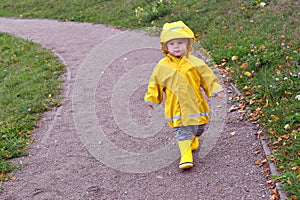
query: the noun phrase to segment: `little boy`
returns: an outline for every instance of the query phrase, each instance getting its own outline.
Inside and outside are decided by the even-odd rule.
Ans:
[[[148,90],[144,98],[146,104],[150,109],[159,104],[164,100],[165,104],[165,117],[169,126],[174,129],[177,135],[178,145],[181,153],[181,157],[179,165],[179,169],[188,169],[193,167],[193,160],[192,151],[197,150],[199,145],[198,138],[204,131],[204,127],[209,121],[210,112],[208,104],[200,89],[202,87],[208,97],[217,96],[220,101],[223,97],[223,89],[213,71],[200,59],[192,55],[192,43],[195,39],[193,31],[181,21],[177,22],[169,23],[164,24],[160,38],[161,48],[165,57],[159,61],[157,65],[154,69],[149,81]]]

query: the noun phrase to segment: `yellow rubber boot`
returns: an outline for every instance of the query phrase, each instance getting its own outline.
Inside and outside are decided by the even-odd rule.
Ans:
[[[181,153],[181,157],[179,165],[180,170],[181,169],[188,169],[192,167],[193,167],[193,159],[191,147],[192,140],[186,140],[182,141],[178,141],[178,145]]]
[[[193,138],[191,146],[192,151],[194,151],[198,149],[199,145],[199,139],[198,138],[200,137],[197,136],[193,137]]]

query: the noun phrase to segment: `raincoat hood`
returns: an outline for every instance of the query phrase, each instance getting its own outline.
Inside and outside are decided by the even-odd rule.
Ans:
[[[190,39],[190,41],[188,45],[188,50],[187,55],[191,54],[193,50],[192,47],[192,42],[195,41],[195,37],[193,31],[186,25],[181,21],[176,21],[178,22],[166,23],[164,24],[160,37],[161,48],[163,53],[164,53],[166,56],[168,52],[166,44],[169,41],[173,39],[182,38],[186,38]]]

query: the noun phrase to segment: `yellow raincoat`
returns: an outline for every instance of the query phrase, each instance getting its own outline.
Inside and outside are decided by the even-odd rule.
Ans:
[[[148,90],[144,97],[145,103],[154,106],[164,102],[165,112],[165,118],[171,128],[182,126],[197,125],[207,124],[209,120],[210,112],[209,106],[200,89],[203,88],[207,96],[210,97],[223,90],[212,70],[200,59],[190,54],[192,53],[191,41],[186,56],[178,58],[168,53],[166,46],[166,42],[172,39],[179,38],[189,38],[193,41],[195,39],[192,31],[181,21],[178,22],[170,23],[166,23],[161,34],[161,45],[165,58],[161,59],[154,69],[149,81]]]

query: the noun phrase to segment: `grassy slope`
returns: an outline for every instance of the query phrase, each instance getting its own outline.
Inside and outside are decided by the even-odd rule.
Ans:
[[[31,132],[34,128],[42,113],[50,109],[51,107],[59,105],[60,84],[62,80],[60,80],[60,75],[64,73],[64,68],[54,56],[48,51],[43,49],[38,45],[23,39],[17,39],[7,34],[0,34],[0,112],[0,180],[6,180],[10,177],[6,174],[10,172],[17,166],[11,164],[8,160],[15,157],[26,155],[27,145],[32,141]]]
[[[154,1],[139,1],[135,0],[125,1],[102,1],[91,0],[86,2],[65,0],[59,2],[55,1],[49,1],[43,2],[35,0],[17,1],[8,1],[0,0],[0,16],[35,17],[74,21],[83,21],[109,24],[121,27],[133,28],[154,27],[161,27],[165,22],[178,20],[182,20],[192,28],[198,38],[199,44],[209,51],[215,63],[223,72],[228,73],[228,79],[235,83],[244,94],[244,98],[239,100],[240,106],[247,119],[257,122],[264,127],[263,131],[271,140],[270,145],[274,151],[274,156],[269,157],[281,170],[283,174],[276,178],[284,182],[284,189],[296,196],[300,197],[300,177],[299,173],[300,169],[299,112],[299,101],[295,98],[299,94],[299,45],[299,1],[269,0],[262,1],[240,0],[191,0],[187,1],[179,0],[174,4],[166,3],[148,3]],[[143,12],[136,17],[135,8],[143,8]],[[153,8],[160,11],[157,14]]]

